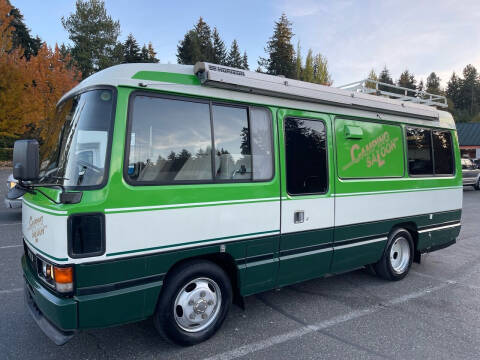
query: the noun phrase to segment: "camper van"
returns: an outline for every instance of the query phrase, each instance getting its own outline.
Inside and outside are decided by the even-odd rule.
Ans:
[[[420,262],[422,254],[453,245],[459,235],[462,204],[462,173],[457,135],[451,114],[438,109],[447,104],[443,97],[400,88],[390,89],[387,84],[365,81],[336,88],[207,63],[193,65],[123,64],[99,72],[86,79],[61,98],[47,139],[17,141],[14,153],[14,170],[19,196],[23,195],[22,223],[24,251],[22,261],[27,307],[44,333],[59,346],[83,329],[107,327],[151,318],[162,337],[181,345],[191,345],[208,339],[221,327],[232,303],[241,305],[243,297],[323,276],[366,267],[386,281],[402,280],[408,273],[413,261]]]

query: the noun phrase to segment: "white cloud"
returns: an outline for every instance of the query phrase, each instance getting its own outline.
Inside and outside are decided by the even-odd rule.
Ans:
[[[304,53],[310,47],[316,52],[320,52],[327,56],[335,85],[339,85],[366,77],[373,67],[378,73],[386,64],[395,80],[406,67],[418,77],[425,79],[432,70],[441,76],[444,85],[454,71],[460,74],[464,66],[471,63],[480,68],[480,1],[464,0],[460,2],[444,1],[323,1],[304,0],[285,1],[277,6],[279,11],[284,11],[292,22],[296,36],[301,42]]]

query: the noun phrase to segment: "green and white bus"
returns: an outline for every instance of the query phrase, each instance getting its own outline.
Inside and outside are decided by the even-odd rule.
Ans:
[[[24,195],[22,216],[25,253],[22,260],[27,306],[41,329],[57,344],[63,344],[81,329],[108,327],[153,317],[156,328],[166,339],[185,346],[206,340],[220,328],[232,302],[241,305],[244,296],[366,266],[386,280],[399,280],[406,276],[413,261],[420,262],[421,254],[454,244],[459,234],[462,204],[462,180],[459,149],[454,120],[449,113],[436,109],[444,101],[424,92],[411,96],[394,89],[387,91],[379,85],[339,89],[206,63],[192,65],[122,64],[92,75],[62,97],[48,137],[40,145],[32,139],[15,143],[14,174],[19,181],[18,192]],[[391,96],[372,96],[385,91]]]

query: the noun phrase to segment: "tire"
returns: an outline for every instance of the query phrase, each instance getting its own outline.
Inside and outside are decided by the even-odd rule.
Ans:
[[[397,281],[403,279],[409,272],[414,256],[414,248],[412,236],[406,229],[396,229],[390,234],[386,248],[382,257],[374,266],[376,272],[378,276],[384,279],[392,281]]]
[[[480,178],[478,178],[476,184],[474,185],[474,189],[476,190],[480,190]]]
[[[190,346],[206,340],[216,333],[225,319],[232,301],[232,289],[229,277],[219,266],[212,262],[204,260],[194,260],[182,264],[168,274],[161,292],[154,318],[154,325],[162,337],[169,341],[182,346]]]

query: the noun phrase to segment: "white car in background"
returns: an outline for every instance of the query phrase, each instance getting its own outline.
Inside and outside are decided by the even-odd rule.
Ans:
[[[22,197],[15,199],[11,200],[6,197],[4,200],[5,206],[8,208],[21,208],[22,206]],[[13,177],[13,173],[12,175],[11,173],[7,180],[7,184],[8,192],[12,190],[15,186],[17,183],[17,179],[16,181]]]

